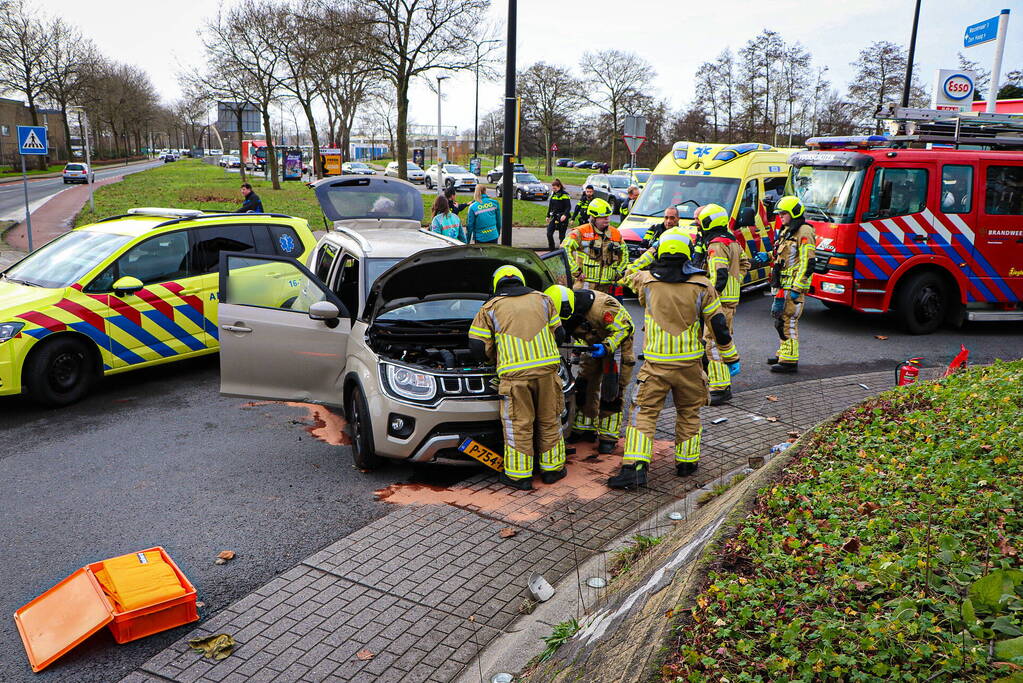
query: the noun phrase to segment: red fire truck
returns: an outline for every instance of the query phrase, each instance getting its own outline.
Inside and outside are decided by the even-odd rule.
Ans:
[[[895,121],[896,135],[813,138],[806,143],[811,150],[791,155],[787,192],[798,195],[816,232],[817,248],[810,293],[830,307],[847,306],[862,312],[881,313],[894,310],[906,332],[918,334],[934,332],[943,323],[960,324],[966,320],[1023,320],[1023,150],[1023,115],[957,114],[945,111],[882,107],[877,117]]]

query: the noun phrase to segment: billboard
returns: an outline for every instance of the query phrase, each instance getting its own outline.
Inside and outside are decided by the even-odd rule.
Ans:
[[[938,69],[936,72],[931,104],[932,109],[961,112],[962,111],[970,111],[974,97],[975,85],[975,74],[970,71],[943,69]]]
[[[222,133],[238,133],[237,111],[240,107],[242,114],[242,133],[262,133],[262,126],[260,114],[255,105],[247,103],[227,102],[217,102],[217,128]]]

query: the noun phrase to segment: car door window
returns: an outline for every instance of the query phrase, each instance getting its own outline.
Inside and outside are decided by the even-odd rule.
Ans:
[[[298,258],[304,250],[304,246],[293,228],[281,225],[269,225],[266,226],[269,231],[272,244],[274,249],[274,253],[283,256]]]
[[[109,284],[104,291],[109,290],[115,280],[127,276],[138,278],[144,285],[166,282],[187,277],[189,253],[188,238],[185,230],[156,236],[146,240],[128,250],[92,284],[96,285],[100,281],[106,283],[109,279]],[[112,271],[109,276],[104,277],[108,271]]]
[[[240,252],[257,252],[256,242],[253,236],[252,225],[224,225],[218,226],[205,227],[193,231],[192,263],[193,273],[198,274],[212,273],[217,271],[221,251]]]
[[[947,214],[972,212],[973,167],[968,165],[942,165],[942,180],[940,202],[942,212]]]
[[[328,243],[323,245],[317,254],[313,267],[313,271],[317,278],[326,283],[332,266],[338,252],[337,247]]]
[[[772,206],[776,205],[778,201],[785,194],[784,190],[786,182],[786,177],[764,177],[764,201]]]
[[[746,209],[756,209],[758,200],[758,188],[756,179],[752,179],[746,183],[740,202],[740,213]]]
[[[344,254],[333,276],[332,289],[341,300],[349,312],[356,314],[359,309],[359,296],[360,292],[359,281],[359,260],[350,254]]]
[[[227,283],[226,292],[222,293],[222,302],[226,303],[307,313],[312,303],[333,299],[322,284],[309,276],[295,261],[270,260],[239,255],[229,255],[226,260]]]
[[[990,215],[1023,215],[1023,166],[992,165],[987,167],[985,195],[985,212]]]
[[[882,168],[876,170],[870,197],[870,208],[864,218],[869,220],[914,214],[923,211],[926,205],[928,182],[928,173],[927,169],[911,168]]]

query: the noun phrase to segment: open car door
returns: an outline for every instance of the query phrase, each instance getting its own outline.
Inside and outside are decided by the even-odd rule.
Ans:
[[[348,336],[352,330],[350,316],[339,299],[303,265],[291,258],[243,253],[221,252],[218,311],[220,346],[221,394],[262,399],[308,402],[337,406],[341,404],[340,378],[344,369]]]
[[[567,254],[564,249],[560,248],[544,254],[540,257],[550,273],[552,280],[552,284],[557,284],[572,288],[571,269]]]

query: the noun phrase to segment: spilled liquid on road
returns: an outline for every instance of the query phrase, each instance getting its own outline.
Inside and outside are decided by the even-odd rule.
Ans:
[[[243,409],[271,405],[284,405],[292,407],[305,409],[307,413],[305,420],[312,423],[305,426],[305,430],[312,436],[325,443],[336,446],[351,445],[351,440],[345,430],[347,423],[344,418],[334,413],[324,406],[301,402],[259,401],[252,401],[242,404]]]

